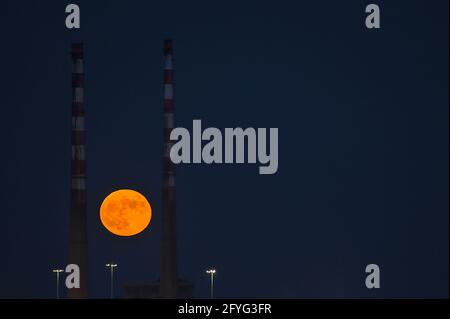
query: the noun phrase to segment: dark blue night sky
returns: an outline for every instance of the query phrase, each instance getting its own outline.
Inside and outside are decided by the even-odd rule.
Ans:
[[[204,270],[211,265],[217,268],[216,296],[223,298],[448,298],[449,238],[449,90],[448,1],[373,1],[381,6],[381,30],[369,30],[364,27],[366,1],[24,1],[2,1],[0,12],[1,109],[0,210],[2,226],[0,234],[0,298],[54,298],[54,267],[67,264],[70,177],[71,74],[70,45],[73,41],[84,41],[87,133],[90,293],[95,298],[109,297],[109,275],[104,264],[113,260],[118,264],[116,290],[121,297],[124,283],[152,282],[159,277],[159,251],[163,122],[162,104],[163,40],[170,37],[174,40],[176,125],[190,128],[194,119],[201,119],[204,127],[279,127],[279,169],[276,175],[258,175],[258,165],[183,165],[177,167],[178,270],[182,277],[195,283],[195,297],[208,297],[209,282]],[[98,217],[101,200],[119,187],[140,191],[150,200],[155,214],[147,231],[133,238],[117,238],[104,229]],[[75,2],[81,6],[81,32],[64,28],[66,4]],[[366,264],[377,263],[381,269],[381,289],[369,290],[364,286]]]

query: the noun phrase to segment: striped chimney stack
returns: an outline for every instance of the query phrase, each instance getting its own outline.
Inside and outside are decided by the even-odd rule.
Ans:
[[[173,299],[177,297],[177,277],[176,254],[176,223],[175,214],[176,210],[175,193],[175,167],[170,158],[170,149],[174,143],[170,139],[170,134],[174,125],[173,76],[173,49],[171,40],[164,40],[164,55],[165,59],[164,76],[164,148],[163,171],[162,208],[162,229],[160,271],[160,298],[169,299]]]
[[[73,99],[72,103],[71,164],[71,200],[69,242],[69,263],[78,265],[80,269],[80,288],[68,289],[68,298],[88,298],[87,287],[87,254],[88,246],[87,242],[86,185],[85,135],[84,87],[83,58],[83,45],[80,43],[73,43],[71,52],[73,65],[72,80]]]

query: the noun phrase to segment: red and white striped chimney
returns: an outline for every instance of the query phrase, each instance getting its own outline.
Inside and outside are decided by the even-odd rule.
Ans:
[[[170,139],[170,134],[174,126],[174,93],[173,86],[174,82],[173,69],[173,49],[171,40],[164,40],[164,56],[165,60],[164,75],[164,102],[163,106],[164,114],[164,146],[163,169],[162,206],[162,226],[161,249],[160,272],[160,297],[166,299],[172,299],[177,298],[177,276],[176,253],[176,220],[175,215],[176,211],[175,192],[175,166],[170,158],[170,149],[174,143]]]
[[[81,43],[73,43],[71,52],[73,68],[72,77],[72,89],[73,93],[72,104],[71,163],[71,200],[69,239],[69,263],[78,265],[80,269],[80,288],[73,288],[68,290],[68,298],[88,298],[87,276],[88,266],[87,259],[88,251],[87,236],[86,191],[86,170],[85,147],[85,121],[84,96],[83,46]]]

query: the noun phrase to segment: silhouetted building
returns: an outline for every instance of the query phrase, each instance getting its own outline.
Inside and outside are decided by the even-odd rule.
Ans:
[[[144,284],[126,284],[124,287],[124,298],[129,299],[160,299],[160,281],[152,283]],[[192,283],[183,280],[179,280],[177,287],[177,294],[176,298],[185,299],[192,299],[194,296],[194,287]]]

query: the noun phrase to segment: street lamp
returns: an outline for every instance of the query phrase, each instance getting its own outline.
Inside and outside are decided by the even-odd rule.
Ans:
[[[65,270],[59,269],[53,269],[52,272],[55,273],[56,273],[56,299],[59,299],[59,281],[60,273],[64,271]]]
[[[216,272],[216,270],[214,269],[209,269],[205,272],[210,275],[211,279],[210,292],[210,298],[213,299],[214,282],[214,276]]]
[[[109,263],[110,264],[106,264],[105,266],[110,268],[110,298],[113,299],[113,295],[114,277],[114,268],[117,267],[117,264]]]

